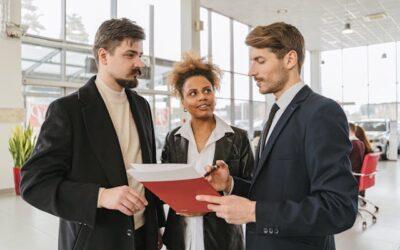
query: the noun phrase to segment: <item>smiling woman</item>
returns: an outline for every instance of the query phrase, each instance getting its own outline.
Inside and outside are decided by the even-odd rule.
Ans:
[[[216,101],[215,91],[220,85],[220,71],[218,67],[202,60],[199,56],[192,54],[185,54],[183,61],[176,63],[173,68],[169,78],[173,91],[180,99],[182,105],[191,116],[191,120],[186,122],[180,127],[173,129],[166,137],[161,159],[162,163],[189,163],[202,175],[206,174],[206,165],[215,165],[217,159],[229,162],[230,170],[235,176],[248,180],[253,167],[253,157],[246,131],[228,125],[225,121],[214,114]],[[215,214],[176,214],[174,210],[170,209],[163,237],[164,242],[168,249],[201,249],[214,250],[227,249],[240,250],[244,248],[243,235],[241,226],[231,225],[222,220],[217,219]]]

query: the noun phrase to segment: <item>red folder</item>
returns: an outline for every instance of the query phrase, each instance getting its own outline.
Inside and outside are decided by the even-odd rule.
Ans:
[[[207,207],[207,203],[198,201],[195,199],[196,195],[210,195],[221,196],[208,182],[205,178],[195,171],[195,169],[186,164],[133,164],[133,170],[128,170],[128,174],[139,181],[148,189],[178,213],[205,213],[210,211]]]

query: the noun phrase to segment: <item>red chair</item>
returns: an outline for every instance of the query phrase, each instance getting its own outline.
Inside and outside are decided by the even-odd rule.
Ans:
[[[375,184],[375,176],[377,171],[377,167],[378,161],[380,157],[380,153],[370,153],[364,156],[363,164],[361,169],[361,173],[353,173],[354,176],[359,177],[359,191],[364,191],[369,188],[373,187]],[[360,195],[358,196],[359,200],[364,203],[365,209],[359,205],[358,209],[358,213],[362,219],[362,227],[364,231],[367,226],[367,222],[361,212],[366,212],[372,216],[372,223],[376,223],[377,219],[376,214],[379,210],[379,207],[374,204]],[[376,211],[372,212],[365,207],[369,204],[373,206]]]

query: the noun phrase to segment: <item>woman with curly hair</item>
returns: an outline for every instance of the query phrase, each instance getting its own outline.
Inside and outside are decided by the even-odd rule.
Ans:
[[[184,108],[191,115],[191,119],[179,127],[174,129],[167,135],[161,158],[163,163],[189,163],[202,175],[206,173],[205,166],[214,165],[217,160],[222,160],[228,163],[232,175],[245,179],[250,180],[254,161],[248,137],[246,131],[229,125],[214,114],[216,102],[215,91],[219,88],[220,80],[220,70],[215,65],[205,62],[196,55],[187,53],[182,61],[175,64],[169,77],[169,82],[175,95],[179,97]],[[222,219],[216,217],[215,213],[199,214],[177,214],[170,208],[163,238],[163,241],[167,249],[176,250],[194,249],[199,250],[239,250],[244,249],[242,226],[228,224]]]

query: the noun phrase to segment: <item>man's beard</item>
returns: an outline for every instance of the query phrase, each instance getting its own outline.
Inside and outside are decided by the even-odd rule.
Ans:
[[[136,88],[138,85],[138,80],[139,79],[135,78],[141,75],[141,72],[139,68],[137,68],[133,70],[132,75],[136,76],[132,79],[129,79],[117,78],[116,81],[121,87],[126,88]]]
[[[136,88],[138,85],[138,80],[136,78],[132,79],[124,79],[118,78],[120,79],[116,79],[117,84],[124,88]]]

